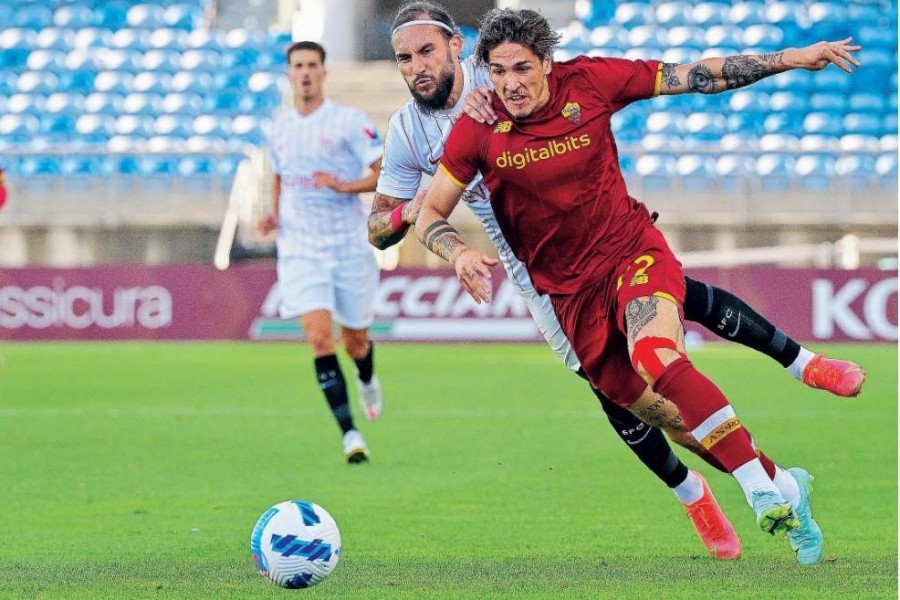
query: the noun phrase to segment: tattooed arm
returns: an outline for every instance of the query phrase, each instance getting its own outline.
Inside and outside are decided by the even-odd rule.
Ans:
[[[377,248],[383,250],[400,242],[411,225],[415,224],[425,194],[421,192],[412,200],[393,197],[376,192],[368,219],[369,242]]]
[[[664,62],[662,69],[660,95],[670,95],[693,93],[711,94],[744,87],[775,74],[794,69],[818,71],[833,63],[846,72],[851,72],[850,64],[858,67],[859,63],[851,53],[859,51],[861,46],[851,45],[852,38],[831,42],[822,41],[802,49],[790,48],[778,52],[756,55],[735,55],[723,58],[708,58],[689,64],[681,65]]]
[[[499,262],[466,245],[457,231],[447,220],[461,198],[464,188],[458,185],[440,168],[435,175],[423,203],[415,228],[418,238],[429,250],[451,263],[455,270],[459,280],[468,293],[479,303],[490,301],[492,289],[490,283],[491,276],[490,267],[496,266]]]

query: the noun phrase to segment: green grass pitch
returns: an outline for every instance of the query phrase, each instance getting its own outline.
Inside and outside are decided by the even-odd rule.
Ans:
[[[897,346],[829,346],[829,354],[858,360],[870,371],[863,397],[849,400],[805,388],[771,360],[739,347],[714,344],[691,351],[695,363],[725,390],[760,446],[784,466],[804,465],[815,477],[814,510],[826,536],[825,561],[811,568],[796,565],[787,541],[760,533],[736,483],[680,451],[687,464],[704,472],[743,541],[743,559],[720,563],[707,556],[673,494],[644,469],[614,435],[584,383],[566,372],[544,345],[448,345],[378,344],[375,361],[386,395],[385,415],[377,423],[358,421],[372,452],[371,464],[351,467],[343,462],[338,431],[315,384],[309,351],[300,343],[166,343],[48,344],[4,343],[0,391],[0,599],[257,599],[290,597],[344,599],[756,598],[760,599],[897,598]],[[315,588],[295,591],[277,589],[257,573],[249,555],[250,529],[266,507],[286,499],[307,499],[325,506],[340,524],[343,555],[333,576]],[[352,389],[352,362],[343,362]]]

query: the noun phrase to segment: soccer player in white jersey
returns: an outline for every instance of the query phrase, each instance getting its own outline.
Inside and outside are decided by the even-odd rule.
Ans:
[[[399,242],[416,220],[423,195],[417,195],[423,175],[434,175],[443,152],[443,143],[471,91],[491,84],[486,68],[476,66],[473,59],[459,60],[462,41],[452,16],[438,3],[417,0],[402,5],[394,18],[391,40],[400,70],[413,97],[391,117],[385,143],[385,155],[368,224],[370,243],[383,249]],[[826,389],[844,397],[858,394],[864,375],[856,364],[820,357],[800,346],[730,292],[688,279],[685,306],[686,319],[696,321],[720,336],[755,349],[772,357],[809,385]],[[670,487],[683,504],[707,550],[717,558],[728,559],[740,556],[740,542],[701,475],[688,469],[671,450],[662,433],[611,402],[603,393],[593,389],[616,432],[654,474]],[[547,298],[537,294],[523,265],[512,253],[500,231],[479,176],[466,188],[463,199],[479,220],[497,250],[501,262],[550,346],[569,368],[580,375],[580,364],[561,330]],[[658,416],[650,411],[640,416],[649,423],[658,422]],[[691,446],[693,441],[687,436],[676,441]]]
[[[374,122],[361,110],[336,103],[323,96],[325,49],[315,42],[303,41],[292,44],[287,51],[287,75],[293,95],[293,105],[275,116],[269,147],[274,174],[273,198],[274,210],[263,218],[259,226],[265,233],[277,228],[277,275],[282,301],[280,307],[281,318],[298,318],[312,351],[318,383],[343,434],[343,450],[350,464],[368,461],[368,450],[352,416],[345,379],[337,358],[333,320],[339,324],[343,346],[356,365],[360,405],[371,421],[381,414],[383,401],[379,380],[373,372],[373,346],[367,331],[374,318],[374,300],[379,279],[378,269],[372,249],[367,242],[365,211],[357,194],[374,190],[383,150]]]

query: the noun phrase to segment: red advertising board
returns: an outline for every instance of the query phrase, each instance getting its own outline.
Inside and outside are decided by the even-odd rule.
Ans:
[[[278,294],[274,269],[271,265],[238,266],[222,272],[205,265],[149,266],[134,265],[67,269],[0,269],[0,340],[90,340],[291,339],[302,335],[296,323],[277,318]],[[691,277],[733,291],[795,339],[806,341],[897,341],[897,272],[868,269],[849,271],[760,267],[690,270]],[[399,269],[383,272],[376,304],[376,322],[371,329],[375,338],[402,340],[541,340],[540,335],[513,288],[498,269],[493,303],[478,305],[463,291],[450,270]],[[689,330],[710,340],[714,336],[689,323]]]

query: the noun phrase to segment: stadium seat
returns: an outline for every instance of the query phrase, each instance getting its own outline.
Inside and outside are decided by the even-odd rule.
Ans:
[[[729,23],[727,10],[723,9],[722,4],[713,2],[699,2],[692,8],[690,22],[707,30],[711,27],[725,25]]]
[[[716,171],[716,161],[711,155],[685,154],[676,159],[675,174],[682,190],[700,192],[714,190],[717,186],[718,175]]]
[[[690,47],[673,47],[662,52],[661,57],[662,61],[667,63],[682,64],[688,64],[700,60],[701,56],[701,52],[697,49]]]
[[[244,157],[240,155],[226,155],[216,159],[214,165],[215,173],[221,177],[234,177],[239,165],[244,159]]]
[[[247,90],[250,74],[243,71],[235,70],[222,70],[212,74],[212,90],[219,93],[226,92],[238,94],[242,94]]]
[[[46,95],[55,92],[58,87],[58,78],[53,72],[37,71],[26,71],[19,74],[17,81],[17,85],[19,93]]]
[[[55,176],[61,174],[61,164],[60,157],[55,155],[34,154],[22,156],[17,167],[18,175],[23,178],[47,176]]]
[[[251,47],[244,47],[242,48],[228,48],[223,50],[220,55],[220,68],[232,70],[235,69],[247,71],[255,67],[259,59],[260,53],[258,49]]]
[[[212,85],[212,77],[206,73],[196,73],[184,71],[180,71],[173,74],[171,82],[171,91],[181,93],[203,94],[208,93]]]
[[[146,138],[137,136],[113,135],[107,143],[107,147],[110,152],[117,154],[127,152],[142,151]],[[123,160],[119,163],[117,170],[128,173],[138,173],[137,160],[132,161],[122,156]],[[133,170],[129,167],[133,161]]]
[[[769,110],[769,93],[755,91],[751,89],[743,89],[729,93],[729,108],[733,111],[746,111],[765,112]]]
[[[132,83],[132,88],[133,92],[142,93],[151,93],[160,95],[166,93],[171,87],[171,75],[167,73],[147,71],[137,74]]]
[[[897,92],[897,85],[891,86],[890,74],[897,74],[898,65],[897,60],[897,47],[887,50],[880,48],[862,49],[858,57],[863,66],[850,76],[836,68],[837,73],[845,76],[842,92],[851,86],[856,89],[886,94]],[[827,69],[822,72],[823,75],[831,69]]]
[[[24,70],[30,51],[26,49],[12,48],[0,48],[0,70],[15,71]]]
[[[270,119],[258,117],[253,115],[238,115],[232,122],[232,135],[244,142],[252,145],[261,146],[265,142],[266,136],[266,131],[269,127],[271,123]]]
[[[162,28],[167,26],[164,19],[164,8],[150,4],[134,4],[127,9],[126,17],[126,21],[129,27],[152,29]]]
[[[705,40],[707,46],[713,46],[732,47],[743,48],[743,33],[741,29],[729,24],[723,25],[715,25],[706,29]]]
[[[144,115],[155,117],[161,112],[161,104],[162,98],[160,94],[142,93],[133,92],[125,96],[122,105],[122,110],[125,114]]]
[[[790,189],[796,173],[794,157],[788,154],[778,153],[766,153],[759,156],[755,162],[757,176],[756,181],[762,191],[785,191]]]
[[[582,53],[590,49],[589,31],[582,22],[574,21],[567,26],[556,31],[560,36],[558,47],[559,49],[577,53]]]
[[[187,32],[175,29],[168,28],[164,29],[158,29],[151,32],[148,37],[149,48],[164,50],[181,50],[186,46]]]
[[[200,25],[202,16],[200,7],[198,5],[184,4],[172,4],[166,8],[162,16],[162,19],[165,25],[172,28],[189,31],[194,29]]]
[[[851,113],[844,116],[843,121],[843,131],[849,134],[858,134],[878,136],[890,132],[885,129],[890,126],[880,115],[870,112],[868,113]]]
[[[766,115],[760,112],[740,112],[738,113],[732,113],[727,116],[727,124],[728,132],[733,133],[744,133],[758,136],[763,134]]]
[[[615,15],[615,4],[604,0],[587,0],[589,1],[575,2],[575,12],[576,18],[589,27],[611,23]]]
[[[105,177],[113,174],[114,165],[110,159],[106,156],[87,154],[80,154],[78,155],[68,155],[63,157],[60,164],[60,174],[67,176],[87,176],[94,177],[101,176]]]
[[[73,4],[60,6],[53,11],[52,22],[55,27],[65,28],[73,30],[92,26],[94,17],[91,8],[83,4]]]
[[[179,65],[179,69],[183,71],[203,71],[212,73],[220,69],[221,57],[220,52],[202,49],[191,49],[185,51],[181,56]]]
[[[686,119],[683,126],[683,132],[698,141],[705,142],[712,142],[719,141],[723,135],[727,133],[727,118],[723,114],[716,112],[696,112],[689,115]]]
[[[650,25],[641,25],[631,28],[627,33],[627,43],[626,50],[630,47],[647,47],[662,50],[668,47],[666,39],[667,31],[652,24]]]
[[[896,192],[898,184],[898,159],[896,151],[895,153],[882,154],[877,157],[875,164],[875,171],[881,182],[882,188],[892,192]]]
[[[93,92],[86,97],[84,101],[84,109],[87,114],[94,114],[117,115],[122,114],[122,104],[124,100],[124,94],[105,92]]]
[[[646,121],[643,115],[639,112],[628,109],[614,114],[611,119],[612,130],[616,138],[620,142],[639,142],[645,133],[646,125]]]
[[[112,71],[103,71],[98,73],[94,80],[94,88],[97,92],[125,94],[130,91],[134,77],[133,73]]]
[[[620,2],[616,8],[615,17],[615,21],[627,29],[642,25],[655,24],[655,13],[652,6],[648,4],[639,2]]]
[[[663,133],[672,135],[682,133],[685,119],[682,115],[676,114],[669,112],[654,112],[649,114],[646,120],[646,129],[648,133]]]
[[[220,30],[216,29],[195,29],[189,32],[185,40],[186,48],[218,50],[226,46],[226,34]]]
[[[83,114],[76,119],[75,126],[76,133],[81,140],[88,143],[106,143],[112,137],[115,125],[115,118],[109,115],[95,114]]]
[[[271,73],[265,72],[257,72],[250,76],[247,84],[249,92],[253,94],[263,94],[280,95],[279,83],[281,78]]]
[[[675,157],[669,154],[644,154],[637,159],[635,167],[635,173],[639,177],[640,187],[642,191],[660,191],[667,190],[671,187],[672,179],[675,173],[676,160]]]
[[[795,167],[798,178],[799,188],[809,191],[824,191],[830,188],[835,175],[835,165],[836,159],[832,156],[816,154],[814,155],[801,155],[796,160]]]
[[[788,113],[773,113],[766,116],[763,121],[763,130],[767,133],[773,133],[791,135],[799,137],[805,133],[804,126],[804,119],[802,114]]]
[[[669,29],[666,37],[666,41],[669,47],[680,47],[692,49],[696,49],[699,57],[699,51],[705,48],[704,37],[705,33],[703,29],[692,26],[677,26]]]
[[[802,153],[807,154],[817,154],[832,155],[838,150],[840,142],[840,138],[832,135],[816,134],[808,134],[801,137],[799,141],[799,148]]]
[[[743,151],[756,147],[760,138],[754,133],[743,131],[726,133],[722,137],[719,144],[722,150],[726,152],[736,152]]]
[[[645,153],[674,152],[681,151],[684,147],[684,140],[683,136],[675,134],[659,133],[648,133],[633,141],[639,141],[642,149]]]
[[[128,50],[144,53],[150,48],[151,33],[147,30],[130,28],[122,28],[113,33],[110,40],[110,47],[115,49]],[[140,64],[139,58],[134,62]]]
[[[147,154],[139,157],[138,164],[139,174],[143,176],[161,176],[168,177],[178,175],[178,157],[165,154]]]
[[[748,26],[744,31],[742,39],[744,47],[761,47],[768,48],[772,51],[776,51],[782,49],[784,45],[784,34],[782,30],[777,27],[767,24],[758,24]]]
[[[733,4],[728,13],[730,23],[742,29],[746,29],[748,26],[765,24],[765,4],[761,2],[739,2]]]
[[[104,52],[100,52],[95,54],[97,61],[104,70],[131,73],[136,73],[141,69],[142,57],[142,53],[140,50],[128,49],[114,49]]]
[[[55,50],[69,52],[74,46],[75,38],[75,34],[72,30],[56,28],[48,28],[38,32],[34,42],[34,49]]]
[[[61,92],[56,92],[48,96],[44,104],[43,110],[48,113],[83,113],[83,108],[84,100],[82,96],[78,94],[73,94]]]
[[[883,95],[879,94],[864,92],[850,94],[848,102],[848,107],[850,111],[861,112],[866,112],[870,114],[879,114],[884,112],[887,108],[887,100]]]
[[[843,94],[832,93],[828,92],[816,92],[809,96],[808,107],[809,111],[820,112],[818,111],[842,113],[846,111],[848,103],[847,97]]]
[[[208,155],[191,155],[180,158],[177,168],[178,174],[183,177],[208,176],[215,171],[215,157]]]
[[[776,133],[771,133],[763,135],[759,138],[756,145],[762,153],[788,153],[796,151],[799,147],[799,138],[795,135]]]
[[[776,112],[806,113],[809,109],[808,105],[809,99],[809,95],[790,91],[785,90],[772,93],[769,97],[769,110]]]
[[[749,181],[755,178],[755,159],[747,154],[725,154],[718,157],[715,161],[715,172],[717,179],[717,185],[720,190],[727,192],[736,192],[746,190]]]
[[[117,118],[115,124],[115,135],[120,136],[128,136],[142,138],[146,138],[154,133],[155,119],[142,115],[129,115],[125,114]]]
[[[221,118],[211,115],[200,115],[194,119],[192,126],[192,131],[193,135],[226,138],[231,134],[230,119],[226,118]]]
[[[67,53],[61,50],[35,49],[29,54],[25,65],[29,70],[36,71],[48,70],[57,73],[65,68],[66,57]]]
[[[0,30],[0,48],[5,49],[20,49],[28,51],[35,47],[36,42],[38,35],[35,30],[7,26]]]
[[[182,140],[186,140],[192,135],[193,121],[192,117],[180,115],[162,115],[156,118],[155,125],[155,131],[157,135],[165,136]]]
[[[0,114],[5,113],[5,107],[6,99],[18,90],[17,83],[17,77],[15,73],[11,71],[0,70]]]
[[[655,17],[658,25],[668,28],[688,25],[692,24],[691,19],[693,8],[691,3],[681,0],[669,0],[658,4],[655,6]]]
[[[198,94],[174,92],[165,95],[161,103],[160,108],[162,112],[170,114],[176,113],[180,115],[189,116],[194,116],[199,112],[202,102],[202,97]]]
[[[886,152],[898,152],[898,136],[896,132],[890,134],[884,135],[879,138],[879,146],[881,151]]]
[[[881,149],[880,138],[876,136],[859,134],[846,134],[839,139],[839,151],[842,153],[876,153]]]
[[[816,134],[834,136],[838,137],[844,134],[844,126],[840,115],[828,112],[813,112],[806,115],[803,120],[803,132],[809,134]]]
[[[220,137],[198,136],[190,136],[186,142],[185,147],[188,152],[194,153],[225,152],[228,146],[226,140]]]
[[[53,12],[48,6],[36,2],[32,3],[24,4],[18,6],[11,16],[11,21],[2,25],[9,26],[37,31],[53,26]]]
[[[835,164],[835,172],[837,176],[837,181],[843,189],[853,191],[864,191],[873,188],[876,177],[876,161],[874,156],[869,154],[852,154],[838,157]]]
[[[626,50],[623,57],[630,60],[642,60],[646,61],[653,60],[657,60],[661,57],[662,49],[655,47],[633,47]]]
[[[181,70],[180,63],[181,65],[182,56],[180,52],[176,50],[170,50],[155,49],[147,51],[144,55],[141,65],[143,70],[154,71],[160,71],[174,74]]]
[[[211,93],[203,96],[201,106],[201,111],[206,113],[225,114],[233,114],[240,111],[242,95],[237,93],[223,92],[218,93]]]
[[[112,32],[107,29],[93,27],[80,29],[73,33],[73,48],[80,51],[91,48],[106,48],[110,47],[112,36]]]
[[[805,38],[809,24],[805,7],[803,3],[795,0],[776,0],[767,4],[765,11],[765,19],[768,24],[775,27],[783,33],[783,45],[801,47],[810,44]]]
[[[0,116],[0,138],[18,144],[24,144],[30,142],[39,131],[40,127],[40,120],[36,116],[28,114],[21,114],[7,113]]]
[[[627,33],[623,28],[613,25],[604,25],[593,28],[589,38],[592,47],[596,48],[600,47],[609,48],[615,48],[621,51],[628,46],[628,37]]]
[[[824,1],[820,2],[813,2],[806,7],[810,30],[815,32],[817,39],[833,40],[845,38],[849,16],[846,5],[841,2]]]
[[[127,4],[111,1],[107,2],[96,2],[93,9],[94,17],[93,25],[96,27],[116,31],[128,26],[127,14],[128,8]]]
[[[152,153],[172,153],[179,152],[186,141],[182,138],[160,135],[155,135],[146,140],[145,151]]]

